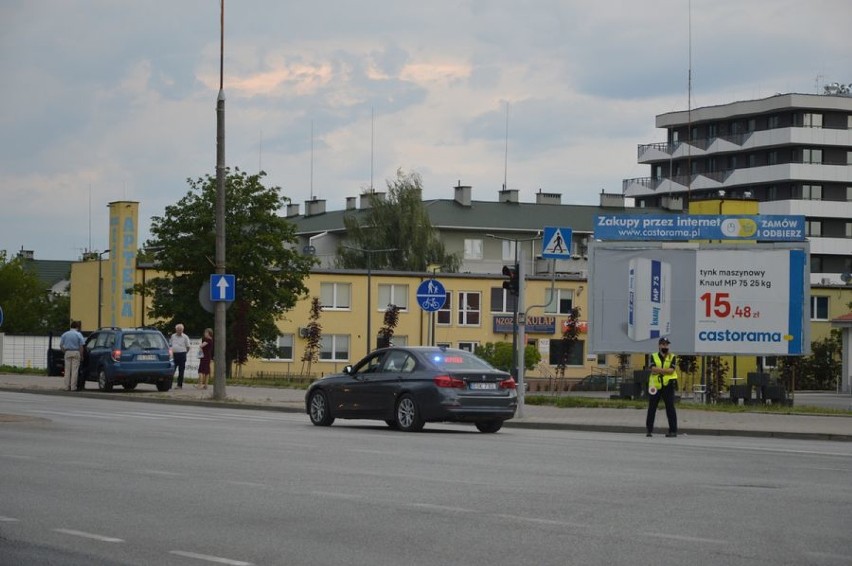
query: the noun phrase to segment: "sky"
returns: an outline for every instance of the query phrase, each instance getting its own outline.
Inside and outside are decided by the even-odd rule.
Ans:
[[[225,0],[223,53],[227,166],[252,173],[266,171],[265,185],[275,186],[304,212],[307,199],[325,199],[327,211],[344,209],[346,200],[371,188],[382,191],[398,169],[421,174],[425,199],[452,198],[456,184],[471,185],[473,200],[496,201],[502,187],[518,190],[520,202],[535,202],[535,192],[560,193],[564,204],[598,204],[600,192],[620,193],[623,179],[649,176],[649,167],[637,164],[637,145],[664,141],[666,132],[654,126],[657,114],[790,92],[819,94],[826,83],[852,83],[852,49],[849,42],[852,3],[847,0],[528,0],[358,0],[285,1],[281,0]],[[220,0],[0,0],[0,251],[33,250],[37,259],[78,260],[84,252],[108,248],[108,202],[128,200],[140,202],[140,247],[148,236],[149,221],[188,193],[187,179],[215,174],[220,51]]]

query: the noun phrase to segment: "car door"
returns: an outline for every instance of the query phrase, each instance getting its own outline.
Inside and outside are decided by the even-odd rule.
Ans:
[[[350,373],[351,380],[347,384],[347,388],[338,392],[339,398],[337,406],[340,412],[356,418],[369,418],[377,412],[377,387],[380,383],[379,378],[381,374],[382,364],[385,354],[384,350],[367,356],[354,367]]]
[[[96,370],[99,357],[99,351],[96,345],[100,339],[102,345],[106,333],[102,332],[94,332],[86,340],[84,344],[84,350],[79,371],[82,377],[87,380],[95,376],[97,369]]]

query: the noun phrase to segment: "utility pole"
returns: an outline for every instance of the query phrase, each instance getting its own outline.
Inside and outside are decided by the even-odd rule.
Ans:
[[[226,248],[225,215],[226,206],[225,183],[226,170],[225,159],[225,98],[223,85],[224,27],[224,0],[221,0],[220,9],[220,81],[217,99],[217,130],[216,163],[215,252],[215,274],[220,275],[226,274]],[[226,366],[226,302],[216,300],[214,310],[214,392],[213,397],[217,400],[224,400],[226,396],[225,386]]]

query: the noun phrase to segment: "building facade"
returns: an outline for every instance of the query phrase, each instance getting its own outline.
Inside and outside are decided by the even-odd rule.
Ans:
[[[666,131],[666,142],[639,145],[638,162],[650,166],[650,177],[623,180],[623,195],[634,198],[638,207],[661,207],[673,210],[686,210],[691,202],[709,198],[758,200],[760,214],[804,215],[811,247],[810,265],[812,285],[846,285],[852,272],[852,97],[840,95],[780,94],[765,99],[745,101],[657,115],[656,125]]]

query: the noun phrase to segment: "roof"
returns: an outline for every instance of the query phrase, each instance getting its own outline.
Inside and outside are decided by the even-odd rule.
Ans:
[[[832,325],[845,326],[852,327],[852,312],[851,312],[844,315],[842,315],[831,320]]]
[[[60,260],[34,260],[25,260],[22,264],[25,268],[33,272],[44,285],[46,289],[50,289],[55,285],[63,281],[70,281],[70,277],[72,261]]]
[[[548,226],[571,227],[574,232],[593,233],[595,216],[601,214],[673,214],[670,210],[659,208],[618,208],[589,205],[544,204],[507,202],[471,201],[470,206],[465,206],[452,199],[423,200],[433,228],[440,230],[465,230],[473,232],[506,231],[535,233]],[[299,215],[286,218],[295,224],[298,235],[307,235],[325,232],[345,232],[344,217],[352,215],[364,218],[370,209],[351,209],[327,212],[309,216]]]

